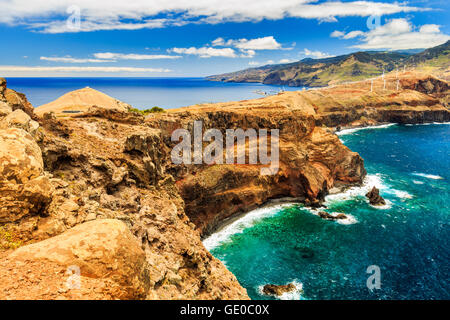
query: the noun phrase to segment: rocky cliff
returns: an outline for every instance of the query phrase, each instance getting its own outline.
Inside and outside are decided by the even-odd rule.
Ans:
[[[390,86],[382,91],[378,82],[374,84],[376,90],[370,91],[366,82],[318,90],[284,93],[262,99],[206,105],[200,105],[144,116],[130,111],[98,106],[84,107],[82,112],[56,115],[49,111],[37,117],[24,96],[6,88],[5,80],[0,82],[0,298],[54,299],[58,298],[77,299],[248,299],[246,292],[231,273],[202,246],[201,235],[211,232],[225,219],[254,208],[272,199],[289,197],[316,207],[331,188],[361,183],[365,173],[363,159],[343,145],[334,133],[335,127],[367,125],[390,121],[409,123],[432,121],[449,121],[448,83],[428,75],[411,74],[399,80],[399,88]],[[202,121],[202,130],[214,128],[225,134],[225,129],[276,129],[280,130],[279,169],[271,175],[261,175],[262,164],[198,164],[175,165],[169,156],[176,142],[170,141],[174,130],[183,128],[192,133],[194,121]],[[67,288],[68,272],[76,266],[80,272],[81,288]],[[247,141],[249,150],[255,146]]]

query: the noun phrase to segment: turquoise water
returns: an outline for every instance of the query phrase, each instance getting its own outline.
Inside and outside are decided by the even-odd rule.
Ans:
[[[129,104],[136,108],[144,109],[156,106],[164,108],[171,108],[187,106],[200,103],[223,102],[258,98],[263,97],[254,91],[262,91],[271,94],[275,93],[282,89],[291,91],[302,89],[298,88],[265,85],[257,83],[228,83],[208,81],[202,78],[7,78],[8,87],[23,93],[35,107],[48,103],[71,91],[83,88],[87,86],[103,92],[113,97]]]
[[[253,299],[274,299],[260,294],[259,287],[267,283],[284,284],[294,281],[304,289],[295,295],[283,297],[298,299],[450,299],[449,277],[450,273],[450,209],[450,126],[445,124],[406,126],[395,125],[383,128],[352,131],[340,136],[345,144],[364,158],[368,176],[363,187],[351,189],[344,193],[328,196],[326,200],[328,213],[341,212],[351,215],[350,219],[341,223],[323,220],[313,211],[298,205],[260,209],[251,213],[204,241],[206,247],[232,271]],[[374,185],[379,186],[381,194],[388,202],[384,208],[375,208],[369,205],[363,194]],[[366,283],[368,276],[366,269],[372,265],[378,265],[381,271],[381,289],[368,290]]]

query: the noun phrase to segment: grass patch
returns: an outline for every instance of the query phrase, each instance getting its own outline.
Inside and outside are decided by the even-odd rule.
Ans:
[[[16,249],[24,244],[19,240],[13,235],[15,234],[12,233],[4,227],[0,227],[0,249]]]

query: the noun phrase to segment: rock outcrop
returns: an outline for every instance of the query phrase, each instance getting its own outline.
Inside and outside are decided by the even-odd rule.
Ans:
[[[379,189],[378,189],[374,186],[366,195],[366,196],[369,200],[370,204],[376,206],[382,206],[386,204],[385,200],[381,197],[379,193]]]
[[[291,197],[314,204],[319,203],[333,186],[344,186],[361,183],[366,173],[361,157],[344,146],[329,129],[315,126],[315,110],[298,96],[284,94],[263,99],[208,105],[194,106],[148,117],[147,122],[150,126],[160,128],[163,136],[169,139],[173,131],[178,128],[188,129],[193,137],[193,120],[203,121],[203,132],[215,127],[226,135],[225,129],[240,128],[244,130],[257,128],[279,129],[279,169],[272,175],[261,175],[261,164],[252,165],[248,164],[248,157],[245,165],[234,164],[222,165],[169,165],[167,171],[173,175],[184,200],[186,213],[203,235],[213,231],[221,221],[237,213],[251,210],[273,198]],[[174,145],[170,140],[166,142],[171,149]],[[258,146],[261,141],[258,135]]]
[[[277,296],[279,297],[283,295],[285,293],[289,293],[294,291],[297,290],[296,286],[292,283],[285,285],[280,285],[268,284],[263,287],[263,293],[267,295]]]
[[[347,219],[347,216],[344,214],[340,213],[333,215],[327,212],[323,211],[322,211],[318,213],[319,217],[326,220],[331,220],[331,221]]]
[[[104,219],[81,224],[58,236],[19,248],[0,262],[0,278],[2,284],[0,288],[0,299],[133,299],[141,299],[146,297],[150,286],[149,281],[149,266],[146,261],[144,252],[136,239],[125,224],[118,220],[112,220]]]
[[[40,106],[35,110],[36,114],[41,116],[50,111],[56,114],[75,114],[85,112],[90,108],[95,106],[107,110],[112,110],[122,112],[127,112],[132,106],[113,98],[103,93],[88,87],[70,92],[50,103]]]

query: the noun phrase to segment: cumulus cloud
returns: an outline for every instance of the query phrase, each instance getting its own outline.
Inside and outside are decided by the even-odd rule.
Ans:
[[[235,40],[233,39],[225,40],[224,38],[220,37],[212,41],[210,45],[198,48],[194,47],[186,48],[173,48],[168,50],[168,52],[173,52],[179,54],[196,55],[202,58],[219,57],[223,57],[234,58],[238,57],[245,58],[253,58],[256,54],[256,50],[274,50],[282,48],[281,44],[277,42],[273,36],[261,37],[263,38],[248,39],[244,38]]]
[[[191,48],[175,48],[169,49],[169,52],[173,52],[179,54],[194,55],[198,56],[202,58],[221,57],[233,58],[237,57],[236,51],[231,48],[224,48],[202,47],[198,48],[194,47],[189,47]]]
[[[420,28],[416,28],[410,21],[400,18],[402,19],[392,19],[385,24],[362,34],[361,43],[352,47],[367,50],[379,49],[394,50],[417,49],[433,47],[444,43],[450,39],[450,36],[447,35],[441,32],[439,26],[435,24],[422,25]]]
[[[335,21],[339,17],[356,16],[363,17],[370,16],[374,14],[383,15],[424,10],[401,3],[391,3],[368,1],[356,1],[346,2],[336,1],[319,3],[315,0],[284,0],[280,1],[266,0],[230,0],[226,1],[220,0],[198,1],[173,0],[169,1],[161,0],[135,0],[131,1],[89,0],[61,0],[57,1],[39,0],[15,0],[13,1],[2,1],[2,9],[0,13],[0,23],[15,24],[24,24],[35,30],[50,33],[75,32],[85,32],[99,30],[130,30],[148,28],[161,28],[172,25],[181,25],[189,23],[213,23],[271,20],[276,20],[291,17],[311,19],[317,19],[321,21]],[[79,29],[70,28],[66,23],[67,18],[71,13],[66,12],[68,8],[74,6],[81,10],[81,23]]]
[[[333,57],[333,55],[319,51],[313,51],[306,48],[305,48],[303,52],[302,52],[305,56],[314,58],[315,59],[320,59],[324,58]]]
[[[220,37],[212,41],[211,45],[215,47],[234,47],[242,53],[239,56],[243,58],[253,58],[256,54],[256,50],[273,50],[282,49],[282,45],[276,41],[273,36],[260,37],[262,38],[248,39],[244,38],[235,40],[233,39],[225,40],[224,38]]]
[[[281,49],[282,46],[275,40],[273,36],[267,36],[267,37],[252,39],[248,40],[248,39],[231,40],[227,41],[227,44],[243,50],[274,50]]]
[[[133,54],[125,54],[117,53],[105,52],[103,53],[95,53],[94,55],[97,59],[114,60],[146,60],[167,59],[178,59],[182,57],[180,56],[168,55],[155,55]]]

